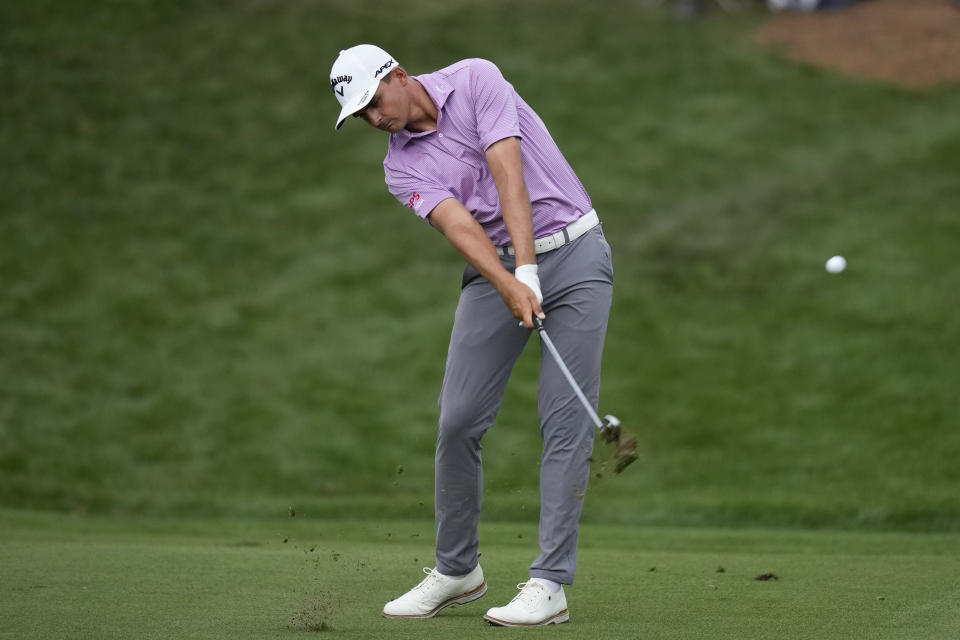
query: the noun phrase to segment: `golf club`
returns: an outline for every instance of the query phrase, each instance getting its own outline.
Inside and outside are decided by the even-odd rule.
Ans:
[[[637,444],[635,438],[629,438],[621,442],[621,424],[619,419],[613,415],[607,414],[601,419],[588,400],[563,360],[559,352],[547,333],[542,321],[534,315],[533,320],[542,342],[547,348],[578,398],[606,442],[617,443],[615,472],[619,473],[637,458],[636,448]]]

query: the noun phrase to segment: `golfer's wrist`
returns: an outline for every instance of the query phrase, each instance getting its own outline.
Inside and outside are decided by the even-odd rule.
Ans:
[[[531,263],[527,264],[519,264],[516,266],[514,274],[517,279],[523,281],[524,278],[538,278],[538,265],[535,263]]]
[[[515,270],[515,278],[533,291],[536,297],[538,304],[543,302],[543,298],[538,273],[538,268],[537,264],[523,264],[517,266]]]

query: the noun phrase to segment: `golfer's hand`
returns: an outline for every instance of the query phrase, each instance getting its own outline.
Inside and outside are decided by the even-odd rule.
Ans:
[[[524,264],[516,267],[515,272],[516,279],[529,287],[535,294],[538,303],[542,303],[543,299],[538,273],[538,265],[534,264]]]
[[[545,318],[538,296],[530,286],[515,278],[507,281],[500,293],[512,315],[522,321],[524,328],[534,329],[533,316],[535,313],[541,320]]]

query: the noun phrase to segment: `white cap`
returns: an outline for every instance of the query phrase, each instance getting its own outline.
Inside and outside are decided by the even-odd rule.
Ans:
[[[340,128],[346,118],[363,108],[372,98],[378,87],[380,80],[399,64],[384,50],[376,46],[368,44],[361,44],[341,51],[330,72],[331,87],[342,109],[336,123],[336,129]]]

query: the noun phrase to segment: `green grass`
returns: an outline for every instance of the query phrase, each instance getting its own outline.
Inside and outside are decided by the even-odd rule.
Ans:
[[[481,531],[483,564],[490,587],[484,599],[470,605],[451,608],[427,621],[391,621],[379,616],[383,603],[421,579],[420,567],[433,564],[429,521],[321,521],[307,513],[261,520],[79,517],[4,510],[0,515],[0,567],[0,616],[4,621],[0,638],[296,638],[321,630],[336,638],[461,638],[500,633],[480,619],[485,609],[509,600],[535,553],[536,528],[521,524],[486,524]],[[549,632],[566,637],[625,638],[794,638],[953,639],[960,630],[959,535],[953,534],[803,532],[644,528],[593,524],[583,527],[578,578],[567,591],[572,621]],[[778,580],[756,581],[757,575],[774,573]]]
[[[951,639],[959,636],[960,460],[960,321],[957,316],[960,170],[960,89],[909,91],[796,64],[750,43],[758,12],[682,23],[632,2],[417,0],[401,5],[340,0],[65,3],[17,0],[0,3],[0,478],[0,638],[296,638],[317,631],[353,638],[460,638],[494,632],[479,619],[485,608],[508,601],[535,553],[537,500],[536,347],[520,360],[495,427],[484,441],[486,491],[481,538],[490,590],[484,600],[422,623],[398,624],[378,616],[384,601],[412,585],[432,559],[432,455],[439,384],[462,263],[441,238],[391,199],[382,183],[383,136],[352,121],[338,134],[325,73],[340,48],[363,41],[381,43],[414,74],[472,55],[493,59],[544,119],[593,197],[613,249],[617,283],[605,358],[601,411],[618,414],[641,439],[644,457],[620,477],[596,469],[585,503],[577,583],[568,590],[573,622],[550,633],[607,638],[804,638]],[[845,274],[828,277],[822,263],[837,252],[850,261]]]
[[[681,23],[633,3],[419,1],[402,6],[340,1],[174,3],[143,0],[77,8],[54,2],[11,1],[0,4],[0,383],[0,504],[16,508],[155,515],[262,516],[295,505],[329,517],[418,517],[431,506],[435,404],[458,285],[460,260],[442,238],[391,199],[382,183],[383,136],[352,121],[339,133],[325,75],[339,48],[362,41],[380,42],[415,74],[470,55],[492,58],[541,115],[592,195],[614,250],[616,289],[604,365],[602,411],[618,414],[641,438],[645,458],[620,478],[595,480],[584,521],[663,525],[960,530],[960,486],[958,263],[960,180],[960,90],[909,91],[791,63],[749,42],[759,13]],[[529,522],[536,509],[538,442],[535,405],[536,348],[519,362],[497,424],[485,440],[488,520]],[[847,273],[828,277],[822,263],[836,252],[849,258]]]

